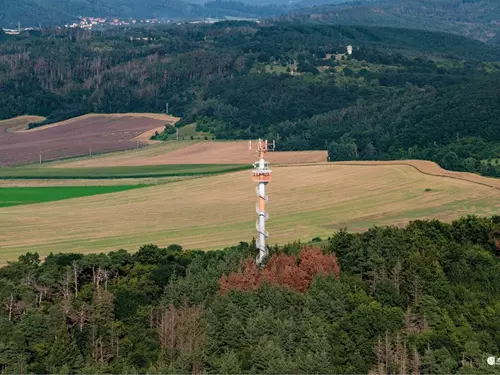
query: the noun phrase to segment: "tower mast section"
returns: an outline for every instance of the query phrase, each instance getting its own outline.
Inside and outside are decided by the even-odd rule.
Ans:
[[[264,262],[268,255],[268,251],[266,241],[269,235],[265,228],[265,222],[268,220],[269,216],[265,209],[265,206],[268,200],[268,196],[266,194],[266,186],[271,180],[271,176],[272,172],[269,168],[268,162],[265,161],[265,153],[269,150],[268,141],[259,139],[258,144],[257,152],[259,156],[259,161],[253,164],[254,167],[253,172],[253,180],[257,183],[256,190],[258,201],[256,208],[256,213],[259,215],[256,223],[256,227],[258,234],[257,246],[259,250],[256,262],[259,266]]]

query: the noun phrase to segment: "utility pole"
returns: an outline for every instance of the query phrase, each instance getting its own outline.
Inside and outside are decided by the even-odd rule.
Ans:
[[[176,139],[179,140],[179,130],[177,127],[176,132]]]
[[[42,155],[43,154],[39,153],[39,164],[42,164]]]
[[[90,145],[89,147],[89,157],[93,156],[92,155],[92,150]]]
[[[166,106],[166,115],[168,115],[169,111],[169,104],[167,101]]]

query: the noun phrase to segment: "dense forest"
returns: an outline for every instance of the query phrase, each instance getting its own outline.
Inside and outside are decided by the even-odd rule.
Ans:
[[[161,112],[168,101],[171,112],[183,118],[177,126],[196,122],[199,130],[212,132],[219,139],[243,139],[265,137],[276,139],[279,150],[329,149],[330,160],[422,158],[436,161],[445,168],[500,177],[500,125],[500,48],[455,35],[417,30],[371,27],[314,25],[267,21],[260,24],[249,22],[222,22],[211,25],[189,25],[111,30],[99,32],[63,29],[24,33],[19,36],[0,35],[0,117],[7,118],[22,114],[48,115],[47,123],[90,112]],[[354,46],[352,56],[346,53],[347,44]]]
[[[122,250],[104,254],[51,254],[42,263],[37,253],[28,253],[0,270],[0,370],[1,374],[190,373],[268,373],[423,374],[454,373],[465,374],[500,373],[500,366],[488,366],[485,359],[500,352],[500,218],[465,217],[449,224],[433,221],[414,221],[405,228],[377,227],[359,235],[341,230],[319,246],[293,244],[272,248],[266,266],[260,270],[254,265],[255,244],[242,242],[235,247],[213,252],[185,251],[177,244],[162,249],[154,245],[143,246],[134,255]]]
[[[498,44],[500,40],[498,33],[498,20],[500,16],[500,6],[497,0],[140,0],[17,0],[0,2],[0,26],[4,27],[17,28],[18,22],[25,26],[60,26],[74,21],[80,16],[135,18],[157,18],[165,20],[200,20],[208,17],[217,18],[231,17],[258,18],[281,17],[281,19],[306,22],[372,26],[386,26],[449,32],[466,36],[480,40]]]
[[[317,5],[312,8],[303,8],[282,16],[283,19],[320,23],[327,23],[354,25],[388,26],[449,32],[466,36],[491,43],[500,44],[500,39],[498,32],[498,20],[500,16],[500,3],[496,0],[366,0],[346,1],[341,3],[324,0],[304,0],[304,4]]]

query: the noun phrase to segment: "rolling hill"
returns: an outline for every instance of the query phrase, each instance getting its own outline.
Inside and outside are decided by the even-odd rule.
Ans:
[[[338,24],[402,27],[456,33],[483,41],[496,42],[500,41],[498,34],[498,20],[500,16],[500,4],[494,0],[481,0],[467,1],[445,0],[436,1],[424,0],[260,0],[253,1],[247,0],[232,1],[220,0],[95,0],[18,0],[14,2],[2,0],[0,4],[0,27],[17,27],[18,22],[26,26],[41,26],[60,25],[74,20],[79,16],[101,16],[106,17],[163,18],[181,20],[211,18],[222,18],[226,16],[248,18],[264,18],[281,16],[286,19]]]
[[[60,1],[52,0],[18,0],[13,2],[1,0],[0,5],[0,26],[7,28],[17,27],[19,21],[24,26],[48,26],[61,25],[75,20],[78,16],[140,18],[193,19],[230,16],[235,17],[267,17],[274,16],[284,13],[287,8],[280,5],[266,5],[229,1],[194,2],[179,0],[145,0],[141,1],[129,0],[80,0],[76,1],[64,0]]]
[[[277,138],[280,151],[329,150],[331,160],[365,160],[422,159],[435,161],[447,169],[500,176],[500,134],[498,130],[500,86],[500,47],[454,34],[400,28],[310,24],[286,22],[222,22],[209,25],[190,24],[110,30],[98,33],[72,29],[4,37],[0,39],[0,116],[7,119],[28,113],[47,117],[46,123],[52,123],[86,113],[162,112],[167,102],[171,112],[182,119],[176,126],[196,124],[195,132],[209,134],[217,139],[236,139]],[[351,56],[344,54],[347,45],[355,46]],[[162,133],[159,138],[168,140],[169,134]]]
[[[326,1],[304,0],[302,5],[318,5],[312,8],[306,8],[284,17],[288,19],[313,21],[322,23],[400,27],[449,32],[463,35],[483,41],[496,43],[500,41],[498,30],[500,15],[500,3],[495,0],[477,0],[469,1],[441,0],[437,1],[429,0],[365,0],[340,4],[330,3],[325,5]]]
[[[251,171],[240,171],[114,193],[35,204],[0,208],[0,226],[3,230],[0,264],[34,248],[41,255],[67,251],[96,252],[121,248],[134,248],[145,243],[169,244],[177,243],[188,249],[213,249],[250,239],[255,235],[254,186],[250,179]],[[347,227],[351,230],[362,231],[374,225],[392,224],[402,226],[412,219],[437,218],[448,221],[465,214],[491,215],[499,211],[499,188],[471,181],[423,173],[411,165],[342,165],[324,164],[273,166],[274,181],[269,186],[271,218],[267,224],[271,234],[270,243],[279,244],[295,240],[307,241],[316,236],[326,237],[340,228]],[[477,177],[483,182],[496,180]],[[306,173],[308,178],[296,178]]]

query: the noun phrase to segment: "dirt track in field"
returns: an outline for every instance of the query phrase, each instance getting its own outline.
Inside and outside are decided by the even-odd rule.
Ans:
[[[133,251],[145,243],[154,243],[163,246],[177,242],[187,248],[212,249],[234,244],[244,240],[250,241],[255,235],[255,193],[249,170],[201,178],[117,193],[23,206],[0,208],[0,264],[9,259],[16,259],[19,254],[35,250],[44,256],[51,251],[98,252],[126,248]],[[302,166],[275,167],[273,179],[268,190],[270,197],[268,209],[270,216],[268,223],[271,244],[297,240],[307,241],[316,236],[324,237],[343,227],[356,231],[364,230],[374,225],[392,224],[402,226],[411,220],[435,218],[450,221],[466,214],[489,215],[498,213],[500,206],[500,193],[497,189],[461,179],[437,176],[421,172],[411,165],[392,164],[382,165],[343,165],[330,163]]]
[[[0,166],[8,166],[38,162],[41,154],[43,161],[84,155],[88,155],[90,151],[94,154],[129,149],[137,147],[137,140],[134,139],[151,130],[164,126],[166,122],[174,122],[178,119],[170,116],[154,114],[120,114],[102,115],[92,114],[79,117],[58,123],[37,128],[30,130],[26,130],[29,117],[25,117],[8,120],[0,123]]]
[[[259,159],[254,151],[249,151],[249,146],[248,141],[233,141],[229,142],[207,141],[200,142],[184,146],[184,142],[171,141],[164,144],[164,149],[160,145],[152,152],[148,152],[126,155],[109,155],[94,159],[89,159],[58,164],[59,167],[86,167],[109,166],[130,166],[176,164],[251,164]],[[312,163],[325,162],[327,159],[327,151],[298,151],[296,152],[267,152],[266,159],[272,164],[281,164]]]

